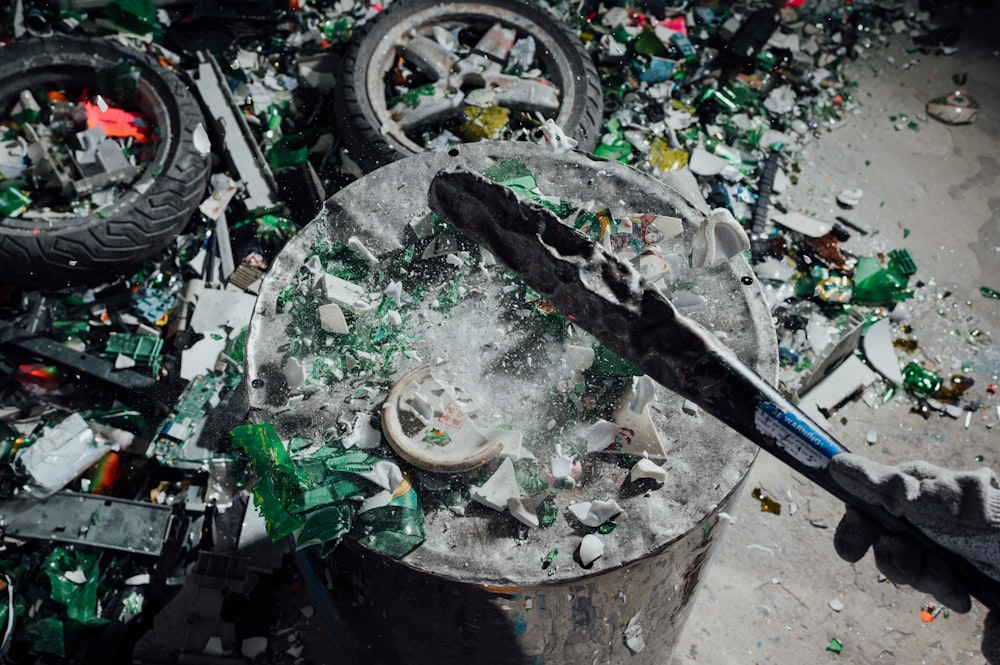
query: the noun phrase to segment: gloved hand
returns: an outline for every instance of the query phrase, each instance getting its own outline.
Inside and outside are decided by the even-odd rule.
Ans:
[[[828,468],[832,478],[848,492],[869,503],[882,506],[891,514],[904,518],[923,532],[930,540],[962,556],[985,574],[1000,583],[1000,482],[990,469],[955,472],[921,461],[887,466],[850,453],[841,453],[832,459]],[[912,540],[885,532],[879,524],[855,508],[849,506],[836,530],[834,543],[837,553],[850,563],[860,560],[871,546],[878,569],[895,583],[906,584],[933,596],[941,603],[960,613],[969,611],[971,604],[968,592],[955,576],[944,559],[922,549]],[[993,611],[985,619],[982,652],[990,665],[1000,665],[1000,617]]]

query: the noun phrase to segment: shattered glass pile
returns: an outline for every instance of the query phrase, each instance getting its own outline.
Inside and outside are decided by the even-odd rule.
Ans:
[[[267,425],[244,425],[239,412],[246,332],[260,278],[283,245],[319,210],[323,200],[362,174],[341,149],[332,107],[333,63],[359,26],[379,15],[382,5],[351,0],[273,3],[198,3],[199,17],[189,7],[114,0],[104,9],[80,12],[44,5],[19,25],[9,6],[0,9],[3,38],[41,38],[52,32],[110,36],[179,70],[191,68],[201,49],[217,63],[263,160],[271,195],[247,204],[248,175],[216,165],[209,200],[161,259],[118,281],[50,294],[4,286],[0,291],[3,387],[0,397],[3,502],[30,491],[106,496],[174,511],[188,526],[162,535],[163,554],[128,552],[86,542],[100,532],[100,510],[70,519],[47,537],[22,537],[5,521],[1,568],[12,602],[0,604],[1,622],[19,617],[0,653],[72,660],[99,647],[103,629],[134,638],[189,571],[200,549],[231,553],[235,548],[215,525],[228,519],[237,532],[252,491],[276,539],[293,533],[299,545],[334,543],[357,518],[369,546],[402,557],[420,543],[426,504],[413,487],[420,483],[438,505],[460,513],[476,487],[484,505],[511,511],[512,533],[556,520],[553,506],[484,491],[485,476],[432,488],[426,478],[404,478],[372,453],[381,441],[377,413],[342,424],[352,444],[326,448],[308,438],[281,440]],[[921,353],[919,321],[907,319],[902,303],[948,316],[960,298],[920,280],[921,271],[904,247],[887,246],[849,212],[865,194],[846,185],[837,201],[844,214],[831,218],[783,206],[780,197],[799,181],[800,154],[857,110],[862,93],[846,75],[844,65],[887,44],[889,35],[913,34],[912,54],[947,55],[957,39],[909,4],[790,2],[778,11],[764,3],[585,2],[538,3],[575,30],[597,62],[604,96],[604,123],[596,155],[628,164],[704,197],[711,207],[727,208],[751,238],[749,255],[778,327],[782,388],[821,423],[858,394],[872,408],[903,399],[919,418],[953,418],[966,427],[994,426],[999,419],[996,376],[968,361],[948,370]],[[364,288],[384,295],[366,310],[345,283],[375,279],[366,260],[345,246],[316,246],[313,267],[289,285],[283,306],[303,323],[285,350],[288,359],[320,349],[327,359],[294,377],[295,362],[286,363],[286,379],[300,387],[339,382],[354,372],[386,373],[412,344],[403,321],[421,311],[447,320],[451,308],[481,288],[475,248],[428,242],[428,236],[402,250],[395,263],[400,272],[425,254],[452,271],[434,294],[407,287],[404,272],[380,275]],[[128,105],[76,90],[32,90],[0,117],[0,218],[90,214],[114,201],[115,186],[135,178],[156,135]],[[597,348],[588,382],[568,373],[547,398],[597,422],[636,387],[630,369]],[[429,147],[520,133],[544,145],[553,138],[540,118],[505,115],[485,99],[469,106],[467,123],[423,137]],[[587,470],[586,439],[534,461],[519,452],[508,455],[515,485],[537,495],[574,485]],[[927,115],[895,113],[890,120],[903,139],[918,134],[930,116],[949,122],[973,122],[979,109],[974,98],[958,90],[928,101]],[[565,323],[527,290],[506,293],[526,333],[566,335]],[[601,557],[593,539],[614,530],[613,507],[599,499],[571,514],[589,528],[570,571]],[[387,104],[402,111],[433,95],[404,61],[395,66]],[[593,229],[617,227],[633,243],[648,231],[650,220],[608,217],[597,206],[587,214]],[[662,466],[638,455],[622,457],[619,482],[632,472],[646,486],[664,484]],[[77,454],[57,476],[23,452],[68,446]],[[957,329],[969,359],[993,345],[988,330]],[[672,297],[696,313],[703,304],[693,283],[673,282]],[[527,42],[511,53],[510,71],[527,77],[534,65]],[[321,271],[325,298],[345,289],[337,309],[321,310],[313,282]],[[557,570],[568,552],[553,548],[538,558],[538,570]],[[853,236],[866,237],[871,249],[857,257],[840,246]],[[18,343],[26,334],[59,344],[43,353]],[[58,438],[75,416],[86,423],[75,440]],[[448,430],[420,430],[428,445],[445,443]],[[514,432],[518,424],[496,417],[489,429]],[[984,285],[979,297],[994,304],[999,284]],[[438,35],[458,57],[468,48]],[[669,271],[670,251],[651,262]],[[566,366],[584,366],[566,346]],[[77,356],[89,358],[85,367],[58,360]],[[271,662],[295,659],[277,648]],[[458,399],[462,381],[445,381]],[[128,65],[109,75],[128,79]],[[319,185],[303,194],[305,180]]]

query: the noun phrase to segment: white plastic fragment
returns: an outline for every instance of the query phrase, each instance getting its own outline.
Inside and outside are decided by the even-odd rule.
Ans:
[[[346,334],[351,331],[341,307],[335,303],[329,303],[320,306],[318,310],[321,326],[324,331],[335,334]]]
[[[884,318],[871,325],[862,338],[861,345],[868,363],[888,380],[897,385],[903,384],[903,377],[893,345],[891,332],[890,321]]]
[[[206,130],[201,122],[199,122],[193,132],[192,138],[193,145],[198,153],[202,155],[208,155],[211,151],[211,142]]]
[[[855,356],[851,355],[835,370],[806,393],[798,403],[799,408],[820,425],[825,427],[829,424],[819,409],[828,411],[845,400],[857,391],[874,383],[877,377],[871,369]]]
[[[510,499],[520,499],[521,495],[514,472],[513,462],[509,459],[504,459],[498,468],[482,486],[473,488],[470,495],[474,501],[500,512],[506,510]]]
[[[685,399],[682,404],[682,410],[685,414],[694,416],[699,414],[699,406],[690,400]]]
[[[694,267],[715,267],[750,249],[750,243],[745,231],[728,210],[723,208],[716,208],[703,221],[692,239],[692,263]]]
[[[878,436],[877,431],[873,428],[869,428],[866,434],[866,442],[870,445],[875,445],[878,441]]]
[[[640,479],[649,479],[653,480],[661,485],[665,483],[667,477],[667,473],[665,469],[648,458],[640,458],[633,466],[630,471],[629,476],[630,481],[634,482]]]
[[[588,567],[598,558],[603,556],[605,547],[600,538],[594,534],[586,534],[582,539],[579,548],[579,553],[581,562],[584,567]]]
[[[854,206],[858,205],[863,195],[863,190],[859,188],[844,190],[839,193],[836,198],[837,202],[842,206],[849,208],[853,208]]]
[[[788,229],[810,237],[819,237],[828,233],[833,228],[833,224],[821,221],[803,214],[791,211],[787,213],[782,213],[774,209],[770,209],[769,215],[772,221]]]
[[[219,358],[219,354],[224,351],[227,343],[224,331],[219,330],[212,333],[208,333],[191,347],[182,352],[181,360],[180,377],[189,381],[202,374],[206,374],[213,370]]]
[[[645,647],[643,636],[643,630],[639,622],[641,611],[630,619],[625,629],[624,634],[626,645],[632,653],[639,654]]]
[[[128,586],[137,586],[146,585],[150,583],[151,577],[149,573],[144,573],[138,574],[125,579],[124,584]]]
[[[845,607],[843,602],[837,598],[829,600],[828,604],[831,609],[836,612],[842,611]]]
[[[711,176],[720,174],[724,168],[728,166],[729,162],[724,158],[709,152],[702,148],[696,147],[691,151],[688,166],[692,173],[702,176]]]
[[[599,500],[582,502],[569,505],[568,509],[584,526],[596,527],[621,513],[624,509],[616,503],[613,499],[606,501]]]

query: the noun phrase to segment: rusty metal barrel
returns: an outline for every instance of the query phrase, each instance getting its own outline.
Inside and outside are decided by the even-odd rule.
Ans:
[[[324,558],[311,549],[305,558],[323,584],[318,593],[343,646],[357,662],[449,665],[471,663],[551,665],[590,663],[668,664],[726,523],[723,515],[741,489],[758,448],[657,384],[632,416],[625,410],[642,390],[634,372],[607,370],[607,376],[578,391],[581,367],[566,350],[593,347],[566,321],[549,332],[531,308],[509,307],[509,295],[525,296],[515,277],[453,245],[454,237],[426,238],[441,229],[427,211],[427,190],[433,175],[455,165],[480,172],[510,164],[533,177],[534,192],[557,207],[560,200],[619,219],[648,214],[679,222],[679,234],[657,239],[663,255],[689,257],[692,239],[709,210],[659,180],[623,164],[573,152],[555,154],[544,145],[484,142],[416,155],[374,171],[333,195],[319,216],[290,241],[275,260],[262,284],[248,339],[247,378],[251,421],[271,423],[282,438],[336,439],[362,421],[375,423],[377,452],[397,462],[420,499],[425,535],[422,544],[398,559],[371,548],[352,531]],[[410,294],[428,300],[402,321],[407,333],[380,373],[323,372],[323,343],[298,344],[302,331],[293,308],[283,307],[303,270],[317,270],[317,247],[351,246],[377,275],[390,256],[399,261],[415,238],[422,238],[423,255],[409,256],[411,275],[426,275],[427,286]],[[470,470],[420,468],[385,440],[386,399],[406,392],[398,383],[415,373],[451,390],[485,432],[517,431],[519,448]],[[670,295],[685,313],[722,338],[743,361],[770,380],[777,372],[777,346],[768,308],[747,261],[741,256],[712,268],[676,267]],[[481,498],[489,494],[482,483],[504,468],[516,468],[524,500],[498,506],[446,493],[457,478]],[[588,448],[587,437],[608,422],[618,423],[612,448]],[[643,458],[665,472],[665,479],[633,478],[630,468]],[[421,268],[420,259],[426,257],[461,271],[462,279]],[[580,549],[585,536],[597,537],[600,556],[591,562]],[[522,472],[533,469],[545,487],[530,497]],[[621,511],[608,520],[596,509],[613,503]],[[616,411],[637,421],[624,427]],[[581,418],[591,408],[603,416]]]

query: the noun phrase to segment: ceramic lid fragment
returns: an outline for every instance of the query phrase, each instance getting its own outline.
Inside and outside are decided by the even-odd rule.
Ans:
[[[385,435],[393,449],[405,459],[419,468],[434,472],[455,473],[472,470],[499,456],[505,447],[503,442],[478,427],[452,393],[435,379],[429,366],[424,365],[413,370],[399,379],[390,391],[383,406],[383,426]],[[516,451],[520,445],[514,434],[509,440],[508,446]]]

